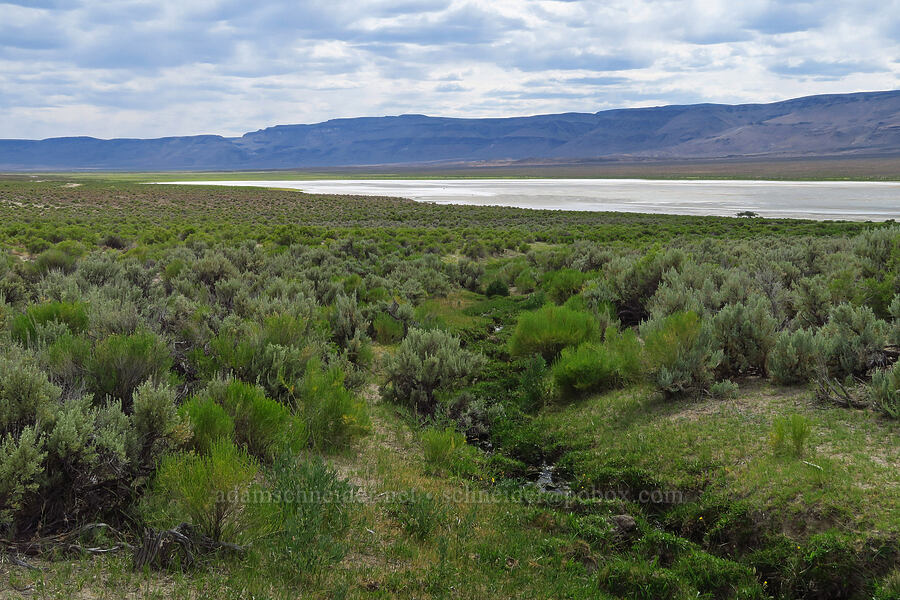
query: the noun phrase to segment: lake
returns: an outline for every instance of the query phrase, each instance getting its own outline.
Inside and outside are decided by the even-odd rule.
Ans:
[[[438,180],[384,180],[210,181],[168,182],[173,184],[271,187],[294,189],[316,194],[341,194],[403,197],[418,201],[445,204],[490,205],[536,209],[603,211],[733,216],[742,211],[752,211],[764,217],[859,220],[883,220],[900,218],[900,182],[789,182],[767,181],[582,179],[460,179]]]

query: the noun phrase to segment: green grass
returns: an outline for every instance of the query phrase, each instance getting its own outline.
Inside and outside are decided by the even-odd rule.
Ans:
[[[754,384],[745,387],[734,401],[705,400],[666,402],[655,400],[643,387],[613,392],[569,406],[548,409],[538,417],[536,427],[550,437],[565,440],[570,452],[561,458],[578,487],[603,489],[606,485],[628,482],[629,472],[637,469],[653,477],[646,482],[690,494],[726,494],[765,511],[774,522],[790,529],[810,522],[813,529],[838,525],[860,533],[872,530],[900,533],[900,497],[895,474],[900,454],[897,425],[868,412],[857,412],[814,404],[810,392],[796,388],[778,388]],[[769,438],[779,414],[801,414],[809,423],[810,431],[803,458],[774,452]]]

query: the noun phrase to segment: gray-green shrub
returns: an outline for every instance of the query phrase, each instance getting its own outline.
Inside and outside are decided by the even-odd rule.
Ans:
[[[797,318],[803,327],[820,327],[827,322],[832,305],[831,291],[828,287],[826,278],[822,274],[811,277],[806,277],[795,282],[791,292],[791,303]]]
[[[728,379],[724,379],[716,382],[710,386],[709,391],[710,395],[714,398],[721,399],[725,399],[736,398],[739,388],[738,384],[735,383]]]
[[[715,370],[723,359],[723,352],[715,347],[711,327],[694,312],[674,313],[665,318],[648,321],[642,324],[640,330],[644,343],[646,367],[650,380],[662,394],[670,396],[685,394],[695,394],[707,391],[713,380]]]
[[[771,315],[767,300],[759,296],[754,296],[748,300],[747,304],[730,304],[721,309],[712,319],[712,325],[716,347],[723,350],[723,359],[719,367],[724,374],[735,375],[758,373],[765,374],[767,357],[775,341],[776,321]]]
[[[52,384],[38,366],[33,356],[12,347],[6,354],[0,354],[0,431],[16,431],[38,419],[46,419],[51,413],[60,395],[60,389]]]
[[[889,334],[889,342],[894,345],[900,345],[900,294],[896,294],[893,298],[888,310],[891,318],[891,326]]]
[[[356,338],[364,339],[369,325],[357,305],[356,298],[340,294],[336,297],[329,319],[332,332],[332,339],[342,348],[347,348],[349,343]]]
[[[869,306],[853,306],[847,302],[834,307],[831,311],[828,322],[821,330],[823,348],[829,373],[835,377],[862,376],[881,361],[888,334],[888,325],[877,318]]]
[[[141,459],[144,464],[151,464],[154,457],[158,455],[183,434],[180,430],[182,423],[177,411],[175,390],[165,384],[157,384],[151,381],[146,381],[136,388],[133,398],[133,412],[131,416],[141,449]]]
[[[820,363],[824,362],[821,340],[814,332],[804,329],[793,331],[784,330],[778,334],[767,361],[767,371],[774,382],[784,385],[790,385],[810,382],[817,376]]]
[[[878,370],[873,374],[869,389],[869,394],[872,406],[887,416],[896,419],[900,419],[900,363],[896,363],[891,368]]]
[[[419,413],[429,415],[434,413],[437,408],[437,394],[451,392],[473,381],[477,376],[484,362],[483,356],[461,349],[459,339],[441,330],[423,330],[412,328],[386,365],[387,381],[384,391],[385,398],[416,409]]]

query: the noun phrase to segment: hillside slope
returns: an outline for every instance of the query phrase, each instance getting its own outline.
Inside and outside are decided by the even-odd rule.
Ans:
[[[701,104],[508,118],[462,119],[415,115],[338,119],[317,124],[275,126],[233,138],[211,135],[147,139],[54,138],[45,140],[0,140],[0,170],[67,169],[204,170],[265,169],[458,161],[549,160],[561,161],[603,158],[705,159],[731,157],[891,156],[900,154],[900,90],[806,97],[772,104],[723,105]]]

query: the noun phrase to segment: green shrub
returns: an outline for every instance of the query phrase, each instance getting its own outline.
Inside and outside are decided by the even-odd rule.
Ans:
[[[295,393],[295,403],[298,414],[305,424],[310,446],[319,450],[336,450],[347,446],[352,439],[368,432],[371,425],[365,403],[344,386],[344,372],[337,365],[323,370],[318,361],[309,361],[306,372]]]
[[[896,363],[893,367],[876,371],[873,375],[869,388],[869,394],[872,405],[886,416],[896,419],[900,419],[900,363]]]
[[[84,386],[86,367],[92,351],[91,341],[87,338],[66,333],[60,336],[41,353],[40,359],[51,381],[67,390],[78,390]]]
[[[238,380],[214,381],[207,387],[206,394],[216,402],[221,405],[233,421],[234,427],[235,441],[256,457],[269,461],[288,450],[297,451],[306,445],[307,439],[306,427],[291,412],[287,407],[266,396],[264,389]]]
[[[711,397],[719,399],[728,399],[736,397],[739,389],[738,385],[730,380],[726,379],[717,382],[711,385],[709,390]]]
[[[829,373],[835,377],[862,376],[870,369],[881,361],[888,334],[888,327],[886,323],[877,319],[872,310],[866,306],[855,306],[845,303],[833,308],[827,324],[821,330],[823,348],[827,361]]]
[[[528,356],[538,353],[548,362],[553,360],[565,347],[574,346],[598,337],[599,331],[597,321],[590,313],[577,311],[564,307],[547,305],[535,311],[522,313],[519,317],[517,324],[509,343],[510,353],[514,356]]]
[[[178,441],[183,434],[182,422],[177,412],[175,390],[164,384],[158,385],[150,381],[146,381],[136,388],[133,399],[133,410],[132,421],[141,446],[141,463],[147,465],[152,465],[156,457],[172,443]]]
[[[641,327],[641,333],[644,340],[646,367],[651,380],[660,391],[667,395],[692,394],[699,393],[707,390],[713,379],[714,372],[722,360],[722,350],[715,349],[711,329],[695,313],[688,312],[674,314],[664,318],[645,322]]]
[[[32,305],[27,308],[24,314],[19,314],[12,318],[10,325],[10,331],[13,339],[25,345],[36,342],[39,327],[54,322],[64,324],[72,334],[78,334],[84,332],[88,324],[87,308],[85,304],[76,302],[50,302],[48,303]]]
[[[543,287],[549,296],[555,303],[560,304],[564,303],[568,298],[579,293],[583,286],[586,279],[586,275],[579,271],[572,269],[566,268],[556,271],[549,272],[544,275]]]
[[[787,385],[810,382],[815,378],[820,361],[824,361],[820,339],[811,331],[802,329],[793,332],[785,330],[779,333],[767,360],[767,368],[770,376],[776,383]]]
[[[220,439],[234,439],[234,421],[226,412],[223,407],[207,396],[194,396],[181,405],[179,411],[190,423],[192,434],[192,446],[198,453],[208,454],[214,442]]]
[[[611,327],[606,330],[605,338],[602,342],[584,343],[575,348],[565,348],[552,367],[553,378],[561,390],[568,396],[620,387],[636,380],[641,369],[641,346],[634,331],[630,330],[620,332]]]
[[[757,296],[748,300],[747,304],[730,304],[721,309],[712,319],[712,327],[716,346],[723,350],[723,359],[718,368],[725,374],[736,375],[755,373],[765,374],[767,356],[775,341],[776,321],[771,315],[767,299]]]
[[[514,285],[519,294],[524,294],[531,293],[537,287],[537,281],[532,270],[525,268],[516,277],[514,281]]]
[[[50,248],[40,253],[36,258],[34,262],[35,267],[39,273],[44,274],[54,271],[59,271],[67,274],[73,272],[75,268],[76,257],[58,248]]]
[[[789,417],[776,417],[769,439],[775,453],[779,455],[790,454],[797,458],[801,458],[804,453],[804,447],[811,433],[810,423],[805,417],[799,414],[794,414]]]
[[[151,521],[168,528],[185,521],[192,523],[204,534],[217,541],[236,542],[252,530],[249,512],[246,502],[258,472],[256,461],[228,440],[220,439],[211,446],[209,454],[178,453],[165,455],[160,462],[152,487],[152,500],[155,505],[151,510]]]
[[[397,351],[386,363],[387,381],[384,391],[385,398],[416,409],[419,413],[427,415],[434,414],[438,406],[436,394],[452,392],[470,383],[476,378],[484,363],[483,356],[460,349],[460,340],[450,334],[440,330],[430,330],[410,329]]]
[[[55,404],[60,396],[60,389],[49,382],[47,377],[38,367],[32,356],[23,351],[13,348],[10,352],[0,355],[0,432],[14,430],[38,420],[45,420],[51,415]]]
[[[485,287],[485,295],[490,297],[497,296],[509,296],[509,289],[506,283],[499,279],[494,279]]]
[[[372,325],[374,330],[376,342],[386,345],[397,343],[403,338],[404,332],[404,327],[403,323],[395,319],[386,313],[382,312],[377,315],[374,320]]]
[[[519,385],[522,409],[528,412],[532,412],[542,407],[547,395],[547,389],[546,378],[548,370],[546,361],[539,354],[535,354],[526,360],[525,367],[520,378]]]
[[[141,332],[129,335],[116,334],[108,337],[97,344],[88,362],[87,369],[95,394],[108,395],[129,404],[135,390],[140,384],[149,379],[160,380],[166,378],[173,362],[167,346],[160,338],[151,332]]]

